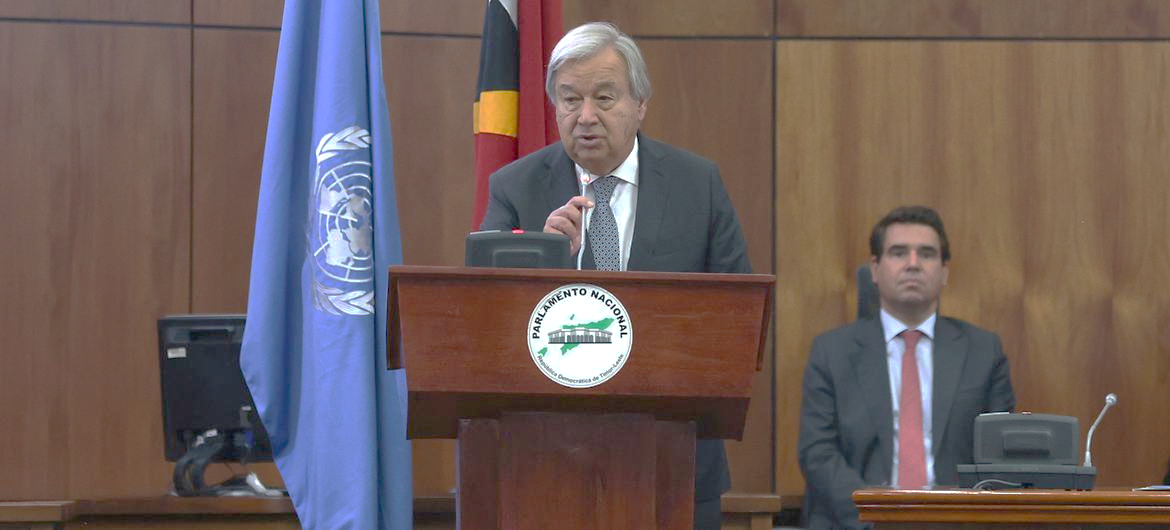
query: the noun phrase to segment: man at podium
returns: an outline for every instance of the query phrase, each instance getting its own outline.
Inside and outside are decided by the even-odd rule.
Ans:
[[[997,336],[966,322],[938,315],[940,292],[948,280],[950,251],[942,220],[931,208],[915,206],[896,208],[877,223],[870,238],[872,278],[879,292],[880,314],[825,333],[815,339],[804,376],[798,449],[801,469],[806,479],[806,516],[808,530],[865,528],[850,495],[857,489],[885,484],[907,490],[958,484],[956,464],[973,462],[973,419],[982,412],[1010,411],[1015,405],[1008,364]]]
[[[481,230],[519,229],[567,234],[579,269],[738,273],[750,273],[747,248],[735,211],[726,193],[717,167],[713,162],[639,134],[652,90],[643,56],[632,39],[609,23],[588,23],[569,31],[551,52],[545,89],[556,110],[560,141],[505,166],[490,177],[490,199]],[[720,495],[731,487],[722,440],[699,440],[696,449],[695,528],[718,529],[720,524]]]

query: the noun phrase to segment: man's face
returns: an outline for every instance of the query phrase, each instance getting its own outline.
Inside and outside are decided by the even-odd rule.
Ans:
[[[567,63],[558,70],[555,80],[555,102],[559,133],[562,143],[572,160],[593,174],[607,175],[618,167],[631,152],[637,132],[645,115],[646,101],[636,101],[632,96],[625,62],[614,48],[608,48],[592,57]]]
[[[872,259],[870,267],[874,282],[878,288],[882,307],[900,319],[924,319],[936,310],[940,293],[948,278],[949,268],[942,260],[939,236],[933,228],[927,225],[895,223],[886,228],[881,257]]]

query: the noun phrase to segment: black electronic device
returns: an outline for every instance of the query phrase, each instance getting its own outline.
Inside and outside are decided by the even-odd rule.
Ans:
[[[466,239],[465,266],[513,268],[547,268],[554,269],[575,268],[570,252],[570,244],[567,236],[560,234],[514,230],[510,231],[482,231],[470,233]]]
[[[201,482],[204,469],[210,462],[233,462],[245,464],[258,461],[273,461],[271,446],[241,372],[239,359],[246,316],[239,314],[166,315],[158,320],[160,382],[166,459],[175,463],[175,490],[179,495],[233,495],[248,494],[275,495],[268,489],[254,487],[259,483],[252,474],[236,479],[248,481],[243,489],[221,486],[207,487]]]
[[[1078,465],[1079,437],[1079,422],[1076,417],[1047,414],[1013,413],[983,413],[974,420],[974,464],[961,464],[957,466],[960,487],[983,489],[1026,488],[1041,488],[1079,490],[1092,490],[1097,469],[1089,465]]]

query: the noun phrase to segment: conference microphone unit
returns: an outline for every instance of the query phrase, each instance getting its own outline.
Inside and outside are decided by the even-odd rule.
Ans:
[[[1108,409],[1117,403],[1117,396],[1113,393],[1108,393],[1105,398],[1105,404],[1088,431],[1086,439],[1086,444],[1084,456],[1083,466],[1088,467],[1093,466],[1091,456],[1091,450],[1092,438],[1094,433]]]
[[[1076,453],[1079,446],[1079,429],[1076,417],[1045,414],[1019,413],[984,413],[975,418],[973,463],[956,465],[960,487],[979,489],[1023,488],[1042,488],[1076,490],[1092,490],[1097,472],[1091,461],[1092,436],[1107,410],[1117,403],[1117,396],[1110,392],[1105,399],[1105,405],[1087,432],[1083,465],[1077,465]]]

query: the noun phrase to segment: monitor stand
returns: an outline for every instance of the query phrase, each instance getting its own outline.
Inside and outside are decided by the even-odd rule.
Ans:
[[[210,489],[214,495],[221,496],[246,497],[254,496],[257,497],[282,497],[286,495],[285,491],[280,489],[268,488],[253,471],[247,471],[246,475],[236,476],[231,478],[216,486]]]
[[[219,484],[209,486],[204,484],[203,477],[206,467],[214,461],[228,452],[230,443],[239,445],[246,455],[250,450],[250,444],[244,443],[240,446],[238,433],[224,433],[212,428],[198,436],[196,441],[189,451],[177,461],[173,475],[174,494],[180,496],[237,496],[278,497],[287,494],[282,490],[268,488],[262,483],[257,475],[248,468],[246,459],[242,462],[245,473],[236,475]]]

